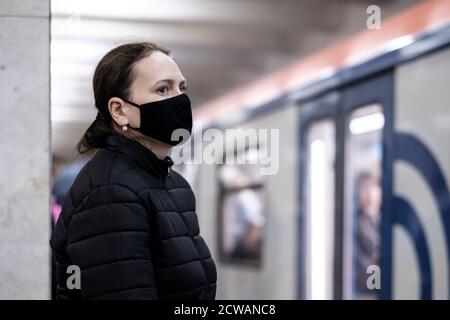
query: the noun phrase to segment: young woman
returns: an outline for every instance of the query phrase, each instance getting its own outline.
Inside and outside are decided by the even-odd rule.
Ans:
[[[172,138],[172,133],[178,129],[189,135],[192,129],[192,117],[190,101],[185,91],[186,81],[174,60],[169,55],[169,51],[153,43],[144,42],[126,44],[113,49],[102,58],[94,73],[93,86],[97,116],[77,146],[79,153],[96,151],[94,156],[81,170],[63,204],[62,212],[54,230],[50,243],[57,260],[57,299],[181,299],[185,300],[214,299],[216,291],[216,267],[206,243],[199,234],[199,226],[195,209],[195,197],[189,185],[177,172],[170,169],[173,163],[167,152],[181,140]]]

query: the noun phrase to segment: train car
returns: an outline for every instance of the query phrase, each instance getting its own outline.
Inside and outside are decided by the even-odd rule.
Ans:
[[[279,135],[277,141],[266,140],[240,148],[232,147],[224,151],[223,157],[235,156],[277,143],[279,162],[277,174],[259,175],[256,164],[186,164],[180,168],[195,189],[201,230],[211,247],[218,269],[218,298],[225,299],[448,299],[450,294],[450,89],[450,1],[432,1],[424,2],[383,22],[380,30],[367,30],[266,77],[230,93],[194,110],[195,119],[202,122],[203,128],[195,134],[202,135],[208,129],[278,129]]]

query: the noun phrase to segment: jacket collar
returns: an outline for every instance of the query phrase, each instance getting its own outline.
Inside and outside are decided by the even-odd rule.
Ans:
[[[163,178],[167,176],[173,163],[172,159],[168,155],[163,159],[159,158],[150,150],[137,141],[128,138],[122,135],[119,134],[113,135],[106,138],[105,148],[119,153],[129,158],[138,165],[151,174],[156,175]]]

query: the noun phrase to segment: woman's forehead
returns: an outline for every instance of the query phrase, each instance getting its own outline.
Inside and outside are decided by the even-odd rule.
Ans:
[[[134,72],[136,76],[135,80],[138,82],[145,82],[148,86],[148,84],[152,85],[159,81],[166,79],[170,79],[176,81],[183,81],[184,78],[177,64],[172,58],[161,52],[154,52],[149,56],[142,59],[136,63]]]

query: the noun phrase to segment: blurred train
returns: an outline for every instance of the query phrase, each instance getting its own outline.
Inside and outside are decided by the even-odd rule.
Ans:
[[[380,30],[366,30],[295,64],[194,110],[194,118],[204,123],[201,135],[207,128],[269,128],[279,129],[279,172],[274,175],[261,176],[252,164],[183,164],[178,168],[189,180],[196,194],[198,215],[203,236],[207,239],[218,266],[218,298],[225,299],[449,299],[450,292],[450,1],[426,1],[383,22]],[[225,150],[223,156],[239,154],[260,148],[270,140],[240,149]]]

